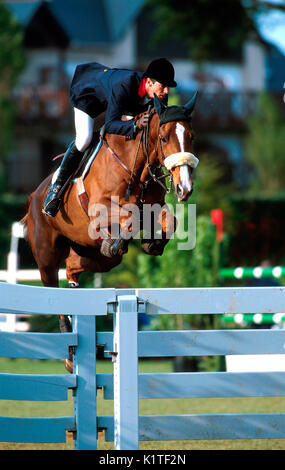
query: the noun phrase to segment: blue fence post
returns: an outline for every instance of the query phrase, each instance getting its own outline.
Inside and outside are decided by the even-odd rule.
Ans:
[[[137,297],[134,295],[126,295],[122,296],[118,296],[118,300],[116,312],[114,316],[114,338],[113,353],[114,369],[114,441],[116,450],[135,450],[139,448],[139,440],[138,417],[139,413],[138,384],[138,347],[137,343],[138,329],[138,316]]]
[[[74,398],[74,411],[76,428],[74,448],[78,450],[93,450],[97,449],[97,415],[96,392],[96,316],[73,316],[73,330],[78,336],[78,344],[75,356],[74,367],[77,378],[77,386]]]

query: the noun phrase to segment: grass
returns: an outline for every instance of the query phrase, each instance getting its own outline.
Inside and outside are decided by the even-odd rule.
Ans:
[[[164,399],[157,400],[151,399],[140,399],[140,414],[183,414],[189,413],[193,414],[204,413],[250,413],[285,412],[285,397],[268,397],[264,398],[242,398]],[[285,450],[285,440],[279,439],[255,439],[253,440],[179,441],[168,441],[140,442],[140,450],[269,450]],[[70,392],[68,402],[35,402],[0,400],[0,416],[68,416],[73,414],[73,406],[72,393]],[[0,372],[5,373],[49,374],[66,373],[62,361],[53,361],[18,359],[8,359],[0,358]],[[0,450],[73,450],[72,435],[67,434],[66,443],[58,444],[0,443]],[[139,372],[172,372],[172,360],[139,361]],[[98,415],[113,415],[113,400],[103,400],[103,392],[99,389],[98,394]],[[112,362],[98,361],[97,373],[112,373]],[[98,449],[105,450],[110,450],[114,448],[112,443],[105,443],[103,433],[99,433],[98,440]]]

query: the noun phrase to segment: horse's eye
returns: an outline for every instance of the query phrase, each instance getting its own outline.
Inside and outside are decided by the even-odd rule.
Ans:
[[[161,139],[161,140],[163,143],[167,143],[167,139],[166,138],[162,136]]]

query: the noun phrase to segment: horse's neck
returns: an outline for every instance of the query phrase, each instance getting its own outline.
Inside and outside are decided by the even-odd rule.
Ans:
[[[148,167],[144,136],[139,132],[135,139],[126,139],[126,137],[114,134],[106,134],[105,138],[110,148],[126,166],[130,171],[135,170],[135,173],[139,173],[141,181],[145,181],[149,175],[147,165]],[[159,123],[157,114],[154,114],[151,119],[149,125],[149,131],[147,141],[147,150],[150,165],[154,164],[157,157],[156,147],[158,123]]]

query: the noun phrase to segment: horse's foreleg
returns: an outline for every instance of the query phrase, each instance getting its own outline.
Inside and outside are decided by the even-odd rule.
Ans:
[[[106,256],[107,258],[111,258],[119,255],[120,256],[128,252],[128,245],[130,240],[126,240],[121,234],[115,239],[109,238],[103,239],[100,251],[102,255]]]
[[[117,256],[121,256],[128,252],[128,246],[130,242],[140,230],[140,210],[135,197],[133,203],[119,205],[115,203],[112,207],[110,213],[110,217],[108,221],[109,226],[104,229],[104,235],[107,235],[103,239],[100,250],[101,254],[109,259]]]
[[[158,223],[161,224],[162,234],[162,240],[166,240],[166,244],[167,243],[175,232],[177,228],[177,221],[176,217],[172,214],[170,212],[167,206],[165,205],[160,215]]]
[[[150,233],[153,232],[154,236],[143,238],[141,244],[142,250],[147,254],[157,256],[161,256],[167,243],[168,243],[171,237],[176,230],[177,226],[177,220],[175,216],[171,214],[169,210],[167,205],[164,205],[161,212],[159,213],[157,218],[154,222],[155,225],[151,231],[150,229]]]
[[[103,239],[100,250],[101,254],[107,257],[107,258],[111,258],[125,254],[128,252],[128,247],[129,243],[132,238],[132,227],[128,226],[125,226],[124,219],[120,224],[116,224],[116,228],[115,232],[111,227],[108,231],[109,237]]]

